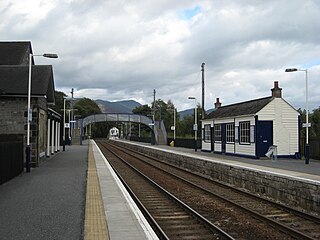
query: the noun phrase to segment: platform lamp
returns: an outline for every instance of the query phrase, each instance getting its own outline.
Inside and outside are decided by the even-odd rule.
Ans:
[[[308,70],[306,69],[288,68],[284,70],[286,71],[284,72],[292,72],[299,71],[303,71],[305,72],[305,76],[306,94],[306,124],[302,125],[306,128],[306,138],[305,155],[305,164],[309,164],[310,149],[309,142],[309,132],[308,130],[311,125],[309,122],[308,113]]]
[[[48,58],[58,58],[58,55],[56,54],[46,53],[42,55],[37,55],[29,53],[29,68],[28,87],[28,96],[27,115],[27,136],[26,155],[26,172],[30,172],[30,123],[32,120],[31,98],[31,84],[32,66],[32,57],[39,56],[45,57]]]
[[[193,100],[195,100],[195,123],[193,127],[193,129],[195,133],[195,153],[197,150],[197,132],[198,128],[197,123],[197,101],[195,97],[188,97],[188,99]]]

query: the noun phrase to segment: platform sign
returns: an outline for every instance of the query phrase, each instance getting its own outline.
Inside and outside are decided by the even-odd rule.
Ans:
[[[28,122],[32,122],[32,109],[29,109],[28,114]]]
[[[302,124],[303,128],[311,127],[311,123],[306,124],[308,123],[304,123]]]
[[[171,130],[174,131],[175,130],[175,126],[171,126]]]
[[[198,125],[196,124],[193,125],[193,130],[196,131],[198,130]]]

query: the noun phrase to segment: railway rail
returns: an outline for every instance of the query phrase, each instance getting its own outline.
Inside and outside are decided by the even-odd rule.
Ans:
[[[111,151],[116,152],[114,156],[120,157],[142,171],[159,184],[197,211],[209,222],[213,223],[221,228],[231,236],[237,239],[278,239],[320,239],[320,219],[315,216],[306,214],[284,206],[236,189],[200,175],[193,173],[146,155],[105,143],[99,142],[100,148],[107,148]],[[157,206],[157,201],[152,200],[153,204]],[[168,213],[170,218],[172,216]]]

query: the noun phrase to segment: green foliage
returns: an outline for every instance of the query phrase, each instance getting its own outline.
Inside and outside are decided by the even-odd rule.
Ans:
[[[155,101],[155,120],[163,120],[166,129],[169,137],[173,137],[173,132],[170,127],[174,125],[174,118],[173,120],[174,115],[173,108],[176,111],[175,107],[172,101],[169,99],[167,103],[164,101],[160,99]],[[176,137],[193,137],[194,135],[193,127],[194,123],[194,114],[187,116],[182,119],[181,120],[178,113],[176,113]],[[150,107],[147,105],[140,106],[133,110],[133,113],[142,115],[147,116],[152,118],[153,108],[153,101]],[[199,105],[197,107],[198,131],[198,135],[201,128],[201,109]],[[144,129],[146,127],[141,126],[141,129]]]
[[[132,113],[146,116],[149,116],[150,117],[152,112],[151,108],[146,104],[147,105],[144,105],[137,107],[131,111],[134,112]]]
[[[92,100],[88,98],[81,98],[83,99],[78,100],[75,105],[74,108],[78,110],[76,113],[76,115],[79,115],[79,118],[84,118],[90,115],[97,114],[101,113],[101,111],[98,105]]]
[[[63,116],[63,111],[64,105],[63,107],[64,102],[63,98],[67,96],[65,93],[59,91],[55,91],[55,105],[53,107],[54,110]]]
[[[320,110],[319,108],[314,110],[313,111],[313,112],[310,117],[311,127],[311,136],[315,136],[320,137]]]

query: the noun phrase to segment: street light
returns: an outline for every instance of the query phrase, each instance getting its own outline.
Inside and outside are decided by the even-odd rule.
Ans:
[[[195,100],[195,123],[193,127],[193,129],[195,133],[195,151],[197,151],[197,129],[198,131],[197,122],[197,101],[195,97],[188,97],[188,99]]]
[[[299,71],[303,71],[305,72],[306,90],[306,123],[304,126],[306,129],[306,138],[305,155],[305,164],[309,164],[310,149],[309,142],[309,132],[308,130],[310,126],[308,116],[308,73],[307,69],[306,69],[289,68],[285,69],[285,72],[292,72]]]
[[[29,69],[28,88],[28,97],[27,116],[27,136],[26,155],[26,172],[30,172],[30,123],[32,120],[32,110],[30,106],[31,106],[31,85],[32,61],[32,57],[36,56],[40,56],[48,58],[58,58],[58,55],[56,54],[46,53],[42,55],[35,55],[30,53],[29,56]]]

